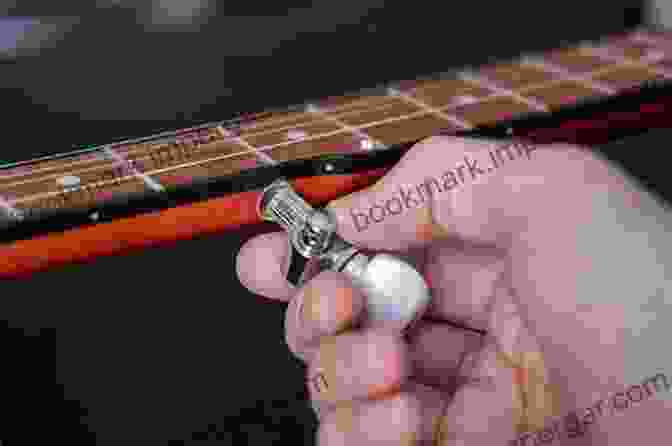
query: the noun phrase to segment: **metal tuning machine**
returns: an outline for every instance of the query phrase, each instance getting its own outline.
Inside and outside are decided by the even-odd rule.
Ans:
[[[411,265],[398,257],[382,253],[370,257],[338,236],[336,232],[336,221],[332,213],[323,209],[315,209],[296,193],[288,181],[280,178],[264,189],[258,203],[258,212],[263,220],[278,223],[288,233],[289,253],[285,268],[285,276],[291,285],[300,286],[321,271],[330,270],[342,272],[349,276],[354,285],[362,289],[367,299],[367,320],[371,322],[382,321],[393,322],[404,330],[422,316],[430,301],[429,288],[420,273]]]

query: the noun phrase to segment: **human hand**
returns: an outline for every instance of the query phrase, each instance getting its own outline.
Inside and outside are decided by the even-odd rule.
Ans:
[[[629,378],[624,370],[625,327],[631,328],[621,299],[603,300],[600,296],[627,296],[633,262],[647,270],[649,286],[657,289],[665,282],[659,255],[641,240],[643,235],[661,240],[663,210],[652,198],[634,186],[618,170],[583,149],[562,145],[535,147],[527,145],[505,146],[483,141],[436,136],[417,145],[376,185],[330,204],[338,220],[339,235],[351,243],[371,249],[407,252],[431,286],[433,300],[424,318],[405,335],[382,327],[360,327],[366,300],[340,273],[322,273],[297,292],[287,285],[280,270],[288,247],[283,233],[266,234],[249,241],[239,253],[238,272],[242,283],[256,293],[289,302],[286,320],[286,340],[293,353],[308,363],[308,381],[312,400],[320,418],[319,444],[435,444],[502,445],[526,432],[537,432],[538,440],[551,419],[594,403],[594,396],[620,390]],[[581,445],[577,438],[591,430],[582,440],[593,444],[604,431],[575,420],[549,434]],[[611,245],[627,246],[633,257],[619,260],[604,248]],[[491,152],[508,157],[494,167]],[[627,438],[627,430],[620,429],[621,438]],[[642,293],[642,280],[636,292]]]

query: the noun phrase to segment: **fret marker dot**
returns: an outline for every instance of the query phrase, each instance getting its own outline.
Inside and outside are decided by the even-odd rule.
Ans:
[[[656,62],[664,59],[666,54],[662,51],[656,50],[651,50],[646,52],[645,56],[648,60]]]
[[[89,216],[91,220],[96,221],[100,218],[100,216],[99,212],[95,212],[91,214]]]
[[[334,165],[330,163],[326,163],[328,164],[325,164],[323,169],[324,169],[325,172],[332,172],[334,169]]]
[[[228,129],[221,126],[217,126],[219,127],[216,127],[216,132],[220,134],[220,136],[225,137],[223,138],[231,137],[235,136],[235,133],[231,130],[233,129]]]
[[[11,175],[18,175],[27,174],[31,172],[31,168],[28,166],[21,166],[11,169],[6,172],[7,173]]]
[[[286,134],[287,139],[293,140],[297,140],[306,138],[307,137],[307,133],[305,131],[293,129],[289,130]]]
[[[374,146],[374,144],[372,140],[368,139],[362,139],[360,142],[360,147],[364,150],[372,150]]]
[[[71,175],[67,175],[62,177],[61,177],[56,180],[59,185],[63,187],[73,187],[77,186],[81,183],[81,179],[77,176]]]
[[[473,102],[477,102],[477,98],[473,96],[469,95],[460,95],[462,96],[457,96],[454,98],[454,102],[461,105],[475,103]]]

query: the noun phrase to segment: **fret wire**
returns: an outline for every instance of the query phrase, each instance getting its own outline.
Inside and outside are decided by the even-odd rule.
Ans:
[[[41,192],[22,196],[13,200],[13,204],[29,202],[45,198],[47,198],[61,195],[65,192],[61,191],[52,191],[50,192]],[[105,186],[117,184],[131,178],[135,178],[135,175],[124,175],[111,180],[99,180],[85,183],[90,189],[98,189]]]
[[[257,127],[283,123],[284,122],[290,122],[297,119],[296,117],[289,117],[285,118],[269,119],[256,122],[255,125],[250,126],[243,129],[245,130],[252,130]],[[250,132],[247,136],[257,136],[284,130],[285,129],[290,129],[298,127],[296,126],[306,125],[306,123],[301,124],[292,124],[279,127],[272,127],[262,130],[255,132]],[[298,111],[293,113],[299,114],[299,115],[304,113]]]
[[[63,174],[56,174],[54,175],[49,175],[31,179],[9,183],[2,185],[5,187],[19,186],[21,185],[45,181],[53,179],[57,179],[63,176]],[[96,165],[91,167],[78,170],[71,171],[70,174],[81,174],[87,172],[95,171],[103,168],[107,166]],[[144,152],[144,156],[139,157],[138,160],[143,160],[151,158],[150,153],[163,145],[157,145],[155,149]],[[78,163],[70,163],[64,165],[56,166],[44,169],[45,170],[60,169],[77,164]],[[4,178],[15,176],[26,176],[31,175],[40,170],[36,170],[28,173],[17,175],[11,175]],[[233,155],[248,153],[246,151],[243,151],[230,154]],[[228,136],[228,139],[234,142],[235,138]],[[139,149],[133,153],[141,153],[142,149]],[[212,142],[208,144],[214,144],[218,142]]]
[[[345,130],[358,136],[363,139],[368,140],[372,142],[373,146],[383,147],[387,146],[383,142],[371,136],[357,127],[353,127],[337,118],[329,115],[329,114],[322,111],[316,105],[312,104],[308,104],[306,108],[309,113],[313,113],[326,119],[327,119],[340,126]],[[374,147],[362,147],[360,144],[360,148],[364,150],[370,150]]]
[[[345,112],[338,113],[334,113],[332,116],[339,118],[346,117],[355,117],[362,114],[371,112],[384,110],[387,109],[392,108],[396,105],[393,101],[389,101],[372,107],[357,111],[352,111],[352,110]],[[379,98],[388,97],[386,96],[382,96]]]
[[[369,96],[360,98],[333,108],[329,108],[329,112],[340,112],[344,115],[351,113],[343,110],[344,109],[374,101],[385,96],[367,91],[362,92],[369,94]],[[293,120],[293,117],[276,117],[278,118],[255,122],[245,129],[253,129],[261,125],[280,123]],[[300,108],[305,109],[306,105],[298,106],[292,107],[284,111],[293,111],[294,108]],[[280,130],[295,128],[291,126],[286,126],[279,129]],[[384,104],[380,106],[381,109],[390,106],[390,104]],[[261,133],[253,133],[254,136],[264,134],[260,132]],[[375,109],[368,108],[364,112],[373,110]],[[375,89],[366,89],[370,91]]]
[[[521,62],[520,65],[535,65],[539,68],[556,73],[566,75],[570,75],[569,79],[552,80],[538,84],[531,84],[519,89],[519,91],[548,86],[555,83],[562,82],[566,80],[573,80],[578,81],[585,85],[581,76],[574,75],[561,68],[552,66],[550,63],[537,61],[533,63],[527,62]],[[147,137],[138,138],[115,144],[127,145],[148,140],[177,135],[203,129],[209,129],[208,124],[174,131],[169,131]],[[7,177],[32,175],[38,172],[62,168],[66,166],[53,166],[48,168],[36,169],[29,173],[23,173],[8,175]],[[290,130],[297,127],[291,126],[278,129],[271,129],[263,132],[253,133],[249,136],[255,136],[280,130]],[[600,85],[598,88],[598,82],[593,82],[591,86],[606,93],[614,92],[608,87]],[[352,103],[343,105],[340,109],[356,103],[362,103],[373,100],[378,98],[363,98]],[[65,165],[70,165],[83,164],[91,160],[75,160]],[[384,104],[379,107],[362,111],[364,113],[391,106],[393,104]],[[610,71],[613,67],[607,67],[590,74],[600,74],[603,72]],[[494,98],[490,96],[488,97],[477,98],[476,102],[485,102]],[[129,154],[133,154],[141,152],[142,148],[129,149]],[[451,105],[438,109],[440,110],[450,108]],[[268,123],[268,121],[263,121],[263,123]]]
[[[351,107],[362,105],[368,102],[372,102],[373,100],[378,99],[383,96],[379,94],[371,94],[370,96],[359,98],[345,104],[342,104],[338,106],[332,107],[326,107],[330,113],[334,113],[336,114],[341,113],[346,114],[349,112],[343,111]]]
[[[0,178],[5,179],[19,177],[31,176],[36,173],[43,172],[48,172],[48,171],[61,169],[64,167],[71,166],[79,164],[83,164],[92,161],[89,159],[78,159],[76,160],[72,160],[61,165],[31,169],[29,172],[23,172],[6,175],[1,176]],[[102,149],[96,149],[93,153],[99,152]],[[63,161],[69,161],[66,157]],[[25,182],[30,182],[30,180],[26,180]],[[18,183],[10,183],[13,184],[20,184]],[[2,172],[1,168],[0,172]]]
[[[38,172],[59,169],[69,166],[90,162],[90,160],[75,160],[67,164],[39,169],[35,169],[28,173],[22,173],[5,176],[5,178],[18,177],[33,175]],[[9,183],[8,186],[12,186],[51,179],[59,178],[62,175],[53,175],[55,176],[32,179],[20,182]],[[524,90],[546,86],[563,81],[564,80],[553,80],[537,84],[532,84],[524,88]],[[254,133],[247,136],[257,136],[262,134],[274,132],[280,130],[290,130],[297,127],[290,126],[279,129],[273,129],[264,132]],[[500,96],[488,96],[475,99],[474,103],[486,102]],[[394,104],[383,104],[382,106],[371,109],[363,110],[361,113],[380,110],[391,106]],[[129,154],[134,154],[144,152],[142,147],[129,150]],[[91,168],[76,171],[79,173],[98,169],[99,165]],[[439,110],[451,108],[454,105],[449,105]],[[224,136],[224,138],[235,139],[229,136]],[[162,135],[168,135],[167,132]],[[198,127],[201,129],[206,127]],[[145,156],[140,159],[145,159]],[[186,133],[182,131],[180,133]],[[456,121],[455,123],[459,125]]]
[[[108,144],[97,146],[91,153],[102,151],[105,147],[112,146],[116,147],[116,148],[133,145],[149,141],[171,137],[178,137],[180,134],[193,132],[197,130],[212,128],[213,123],[206,123],[197,126],[174,130],[170,130],[147,136],[139,137]]]
[[[283,131],[287,131],[296,130],[303,126],[309,125],[318,121],[310,121],[307,123],[296,125],[292,125],[268,129],[257,132],[253,132],[245,135],[247,137],[256,137],[279,132]],[[360,111],[345,113],[337,116],[341,116],[355,117],[362,114],[381,110],[395,106],[392,102],[387,104],[383,104],[377,107],[369,108]]]
[[[393,88],[389,89],[390,94],[401,98],[406,101],[440,117],[456,125],[465,129],[469,129],[474,128],[472,124],[455,116],[445,113],[439,109],[427,104],[400,90]]]
[[[202,160],[198,162],[184,163],[176,166],[172,166],[162,169],[151,170],[143,174],[146,175],[151,179],[148,175],[154,175],[168,172],[186,167],[190,167],[215,161],[226,158],[233,157],[237,155],[249,153],[244,151],[208,159]],[[26,195],[15,200],[14,203],[19,203],[29,201],[37,200],[37,199],[60,195],[60,190],[55,192],[49,192]],[[127,178],[127,176],[123,176],[113,180],[96,181],[87,183],[92,186],[95,184],[96,188],[110,184],[110,185],[120,180]],[[88,170],[94,170],[97,168],[86,169]],[[146,157],[140,158],[145,160]],[[83,172],[82,170],[77,173]]]
[[[250,151],[254,152],[255,156],[261,161],[265,164],[274,165],[278,163],[267,155],[261,152],[244,138],[240,136],[235,136],[233,139],[238,143]],[[216,130],[220,135],[225,136],[230,136],[222,126],[217,126]]]
[[[582,52],[586,52],[590,55],[597,58],[612,61],[624,66],[627,66],[633,68],[642,68],[665,77],[672,78],[672,72],[665,69],[650,65],[652,62],[647,59],[647,62],[641,62],[626,57],[613,54],[609,54],[601,51],[597,48],[591,47],[581,47]]]
[[[233,125],[245,120],[246,116],[241,116],[228,120],[210,122],[187,128],[173,130],[169,130],[148,136],[146,136],[125,140],[111,144],[112,145],[118,147],[133,145],[158,139],[162,139],[170,137],[178,137],[180,134],[193,132],[198,130],[211,129],[217,126]],[[251,115],[263,115],[271,112],[258,112]],[[102,149],[103,145],[96,147],[96,152]]]
[[[237,156],[237,155],[253,153],[255,151],[249,151],[245,152],[239,152],[202,160],[154,170],[150,170],[144,173],[147,175],[155,175],[169,172],[187,167],[192,167],[220,160]],[[26,195],[16,199],[12,203],[19,203],[36,200],[40,198],[45,198],[62,194],[61,190],[53,192],[46,192]],[[107,185],[111,185],[117,183],[121,180],[132,177],[130,175],[128,176],[122,176],[112,180],[107,180],[91,182],[87,183],[87,184],[96,186],[96,188]]]
[[[238,155],[251,153],[255,154],[275,148],[294,144],[298,141],[286,141],[280,143],[272,144],[246,151],[214,157],[209,159],[186,163],[161,169],[153,170],[144,173],[150,175],[154,175],[168,172],[187,167],[191,167],[233,157]],[[359,130],[381,124],[384,124],[412,118],[428,114],[426,111],[423,110],[399,117],[395,117],[368,123],[363,126],[358,126]],[[40,198],[53,196],[61,194],[58,192],[46,192],[41,193],[26,195],[14,201],[16,203],[35,200]],[[302,139],[301,142],[313,140],[342,133],[345,131],[340,129],[338,130],[310,136]],[[113,184],[116,180],[94,183],[97,185],[103,186],[108,183]]]
[[[130,144],[124,144],[120,147],[127,146],[131,145],[127,153],[131,155],[152,153],[152,149],[158,149],[166,145],[170,145],[172,143],[164,142],[162,143],[153,143],[155,144],[148,143],[150,150],[144,150],[148,147],[138,146],[134,143]],[[188,132],[179,130],[172,133],[173,134],[166,135],[166,137],[170,136],[175,138],[177,141],[180,133],[190,133]],[[190,129],[190,131],[197,130],[212,130],[213,127],[202,126],[200,127]],[[153,137],[149,137],[148,136],[149,140],[154,139],[165,139],[163,138]],[[205,144],[217,142],[215,140]],[[197,144],[197,148],[203,144]],[[222,127],[219,125],[213,128]],[[145,159],[146,157],[141,158]]]
[[[185,129],[173,130],[167,131],[154,135],[126,140],[115,144],[116,145],[128,145],[159,138],[172,136],[179,133],[185,133],[196,130],[203,129],[212,128],[213,123],[207,123],[200,125]],[[669,44],[670,42],[663,38],[657,38],[649,34],[643,29],[632,33],[630,37],[636,40],[645,41],[654,45]],[[61,156],[60,154],[25,161],[29,163],[44,161]],[[368,98],[363,98],[338,107],[337,109],[344,108],[362,102],[369,100]],[[567,80],[572,80],[581,81],[580,76],[573,75]],[[540,69],[545,65],[551,65],[548,63],[535,63]],[[592,85],[595,88],[608,92],[604,86],[597,87]],[[231,121],[221,121],[219,125],[227,124]],[[558,74],[565,74],[563,70]],[[85,162],[86,160],[76,161],[79,162]],[[534,64],[527,63],[529,66]],[[551,69],[554,70],[556,66]]]
[[[342,110],[355,105],[361,105],[369,102],[373,102],[386,96],[380,95],[357,99],[352,102],[333,108],[328,108],[328,112],[340,117],[345,116],[349,116],[349,117],[393,107],[394,103],[384,103],[373,107],[358,111],[344,111]],[[278,127],[251,133],[246,136],[258,136],[270,133],[274,133],[280,131],[296,129],[297,125],[290,125],[288,126]],[[285,119],[267,120],[260,122],[255,125],[248,127],[249,130],[260,125],[265,125],[269,123],[279,123],[292,120],[292,118],[283,118]]]
[[[241,155],[251,153],[255,154],[275,148],[294,144],[298,141],[287,141],[263,146],[249,150],[215,157],[203,160],[191,162],[156,170],[152,170],[144,173],[150,175],[154,175],[168,172],[187,167],[191,167]],[[360,130],[377,125],[399,121],[429,114],[423,110],[399,117],[389,118],[382,120],[371,122],[358,127]],[[52,196],[60,194],[60,192],[47,192],[23,196],[13,202],[17,203]],[[308,141],[335,135],[341,133],[345,133],[343,129],[310,136],[302,139],[301,142]],[[115,181],[109,181],[111,185]],[[91,168],[87,170],[93,170],[96,168]],[[104,186],[107,182],[102,183]]]
[[[5,184],[0,187],[11,187],[40,182],[61,178],[65,174],[56,174],[54,175],[49,175],[30,179],[21,181],[17,181]],[[84,173],[103,169],[110,166],[105,165],[103,166],[95,166],[83,169],[77,170],[72,170],[66,174],[72,175]],[[73,163],[62,166],[56,166],[56,168],[62,168],[73,165]],[[21,176],[31,175],[35,172],[30,172],[29,174],[25,174]],[[141,159],[145,159],[148,157],[143,157]]]
[[[548,111],[548,107],[540,102],[530,98],[525,97],[513,90],[501,87],[487,79],[485,76],[466,72],[458,73],[458,75],[461,79],[489,89],[501,94],[501,95],[511,97],[518,100],[535,109],[541,111]]]
[[[425,110],[420,110],[420,111],[401,116],[388,118],[371,122],[356,127],[360,130],[375,126],[409,119],[428,114]],[[335,135],[346,132],[340,128],[339,130],[327,132],[321,134],[308,136],[301,139],[301,142],[308,141]],[[279,147],[287,146],[295,143],[298,141],[286,141],[279,143],[266,145],[259,148],[259,150],[267,150]]]
[[[527,86],[520,90],[523,92],[531,89],[544,87],[570,80],[578,81],[585,86],[587,82],[580,82],[584,79],[578,79],[578,77],[570,74],[568,79],[556,79]],[[359,128],[365,128],[371,126],[403,119],[419,116],[419,112],[415,112],[408,115],[403,115],[396,118],[368,123]],[[9,183],[5,186],[12,186],[58,178],[62,175],[54,175],[52,176],[33,179],[20,182]],[[478,103],[487,102],[501,97],[502,93],[498,94],[479,98],[473,103]],[[590,74],[598,74],[607,73],[618,67],[609,66],[609,67],[594,71]],[[324,137],[339,133],[339,131],[315,135],[309,139],[319,137]],[[99,169],[101,166],[95,166],[90,168],[77,171],[75,173],[81,173]],[[602,90],[606,89],[609,94],[615,91],[607,86],[602,86]],[[267,149],[277,147],[277,145],[260,148],[261,153]],[[520,64],[538,65],[537,63],[527,61]],[[235,141],[236,139],[229,136],[225,136],[220,131],[220,135]],[[444,110],[453,107],[452,104],[442,108]],[[243,154],[248,152],[245,151],[232,154],[231,155]],[[24,176],[33,174],[34,172],[26,174],[20,174],[17,176]],[[561,74],[565,74],[564,69],[558,68],[558,70],[562,70]],[[546,65],[538,68],[549,68]],[[590,83],[587,83],[591,86],[596,87]],[[139,159],[146,159],[146,156]],[[292,144],[290,142],[283,145]],[[140,152],[141,148],[136,151]],[[56,168],[62,167],[58,165]],[[79,162],[85,162],[85,160]]]
[[[551,81],[543,82],[525,87],[523,91],[534,88],[540,88],[552,84],[562,82],[568,80],[573,80],[585,85],[592,86],[597,89],[594,82],[585,82],[582,76],[575,76],[560,67],[556,68],[561,71],[559,74],[567,74],[568,79],[555,79]],[[204,162],[216,161],[228,157],[251,152],[260,153],[262,157],[267,157],[264,152],[271,149],[296,143],[296,141],[290,141],[288,142],[278,143],[228,155],[223,157],[216,157],[196,163],[201,164]],[[414,112],[409,114],[368,123],[358,126],[360,130],[377,125],[389,123],[417,117],[427,113],[425,110],[418,112]],[[339,130],[311,136],[302,140],[302,142],[317,139],[334,135],[343,132]],[[161,173],[169,171],[174,167],[177,168],[188,167],[197,164],[191,163],[186,164],[150,172],[151,173]],[[501,91],[500,94],[479,98],[478,103],[487,102],[502,96]],[[615,68],[611,66],[593,72],[590,74],[600,74],[608,72]],[[613,93],[614,89],[604,86],[601,89],[608,89],[607,93]],[[78,172],[90,171],[98,169],[98,167],[92,167]],[[525,64],[537,65],[537,63],[525,62],[520,63]],[[548,64],[543,63],[541,68],[548,68]],[[43,181],[37,178],[36,180],[26,182]],[[6,186],[16,185],[18,183],[11,183]],[[60,175],[51,177],[57,179]],[[448,106],[443,109],[452,107]],[[224,136],[221,132],[220,135]],[[140,158],[145,159],[146,157]]]
[[[261,125],[271,124],[275,124],[290,121],[294,118],[291,117],[276,117],[278,118],[261,121],[254,123],[245,129],[253,129]],[[349,107],[363,103],[371,100],[376,98],[376,96],[371,97],[361,98],[350,103],[344,104],[340,106],[333,110],[330,109],[330,111],[334,111],[340,109]],[[291,126],[280,128],[281,131],[283,128],[290,129],[293,127]],[[264,133],[253,133],[255,136]],[[300,107],[305,109],[305,106]]]
[[[40,172],[48,172],[48,171],[61,169],[65,167],[88,163],[92,161],[91,159],[81,159],[69,160],[66,158],[62,158],[66,163],[48,167],[37,168],[31,169],[31,172],[24,172],[7,175],[0,178],[6,178],[30,176]],[[163,139],[159,136],[164,134],[164,137],[173,135],[179,138],[179,133],[188,133],[188,131],[203,129],[209,129],[212,127],[202,127],[204,126],[173,131],[170,135],[166,132],[148,137],[140,138],[145,140],[158,139]],[[120,147],[131,145],[136,145],[136,143],[115,143],[115,144],[97,147],[96,149],[89,152],[89,154],[96,154],[104,151],[105,147],[115,146]],[[136,147],[128,150],[128,154],[133,154],[143,153],[143,147]],[[21,183],[11,183],[11,185],[33,182],[35,180],[28,180]],[[45,177],[45,179],[56,178],[60,177],[60,175],[56,175],[51,177]],[[77,172],[85,172],[93,169],[78,170]],[[54,158],[52,157],[45,157],[43,161],[48,161],[50,160],[45,158]],[[157,148],[163,144],[156,144]],[[37,161],[42,159],[36,159],[31,161]],[[71,155],[76,157],[76,154]],[[41,179],[36,180],[41,182]],[[2,172],[1,167],[0,172]]]
[[[608,70],[598,70],[592,71],[587,75],[583,75],[572,73],[569,70],[547,61],[539,60],[529,61],[529,60],[522,63],[561,75],[567,78],[564,80],[570,80],[607,94],[614,94],[616,90],[600,82],[592,80],[590,75],[595,75],[599,73],[611,71],[612,67]]]
[[[583,84],[587,84],[594,88],[612,93],[614,90],[597,82],[587,79],[583,76],[570,73],[565,69],[546,62],[536,63],[531,63],[528,61],[520,64],[535,65],[543,69],[565,75],[568,80],[573,80]],[[422,115],[425,112],[415,112],[408,115],[382,120],[377,122],[369,123],[359,126],[360,130],[366,128],[382,123],[398,121]],[[216,157],[212,159],[202,160],[199,162],[176,166],[151,172],[152,173],[163,172],[198,164],[202,164],[220,159],[245,153],[250,151],[231,154],[221,157]],[[262,149],[267,150],[270,148],[291,144],[297,141],[269,145],[260,149],[252,148],[255,154],[262,157],[266,156]],[[527,90],[545,85],[557,83],[564,80],[555,80],[529,85],[522,89]],[[339,133],[342,131],[336,131],[313,136],[304,140],[311,140]],[[181,133],[188,133],[188,131],[182,129],[177,131],[161,133],[164,135],[172,136]],[[599,70],[595,70],[590,74],[594,75],[598,73],[611,71],[614,67],[608,67]],[[479,98],[478,102],[485,102],[494,97],[490,96],[491,97]],[[625,64],[640,66],[629,61],[622,60]],[[156,135],[140,139],[156,139]],[[196,129],[208,128],[207,125],[193,128]],[[47,195],[56,195],[59,193],[50,193]],[[78,162],[85,162],[88,160],[78,160]],[[451,108],[448,105],[442,109]],[[646,66],[647,69],[653,69],[649,66]],[[365,102],[366,98],[360,101]],[[86,170],[95,170],[95,168]]]
[[[561,84],[569,80],[576,81],[585,86],[587,84],[580,82],[574,75],[561,68],[557,68],[562,71],[551,71],[555,73],[563,75],[567,74],[567,77],[563,78],[551,79],[538,83],[531,83],[517,89],[518,94],[526,93],[531,90],[543,88],[551,87],[557,84]],[[495,94],[475,98],[473,104],[488,102],[503,97],[507,97],[507,94],[500,92]],[[616,70],[619,68],[618,66],[610,65],[609,66],[589,72],[590,75],[597,75],[606,74]],[[539,63],[530,61],[519,61],[518,64],[532,66],[543,70],[546,68],[543,63]],[[447,110],[460,105],[450,104],[439,108],[439,110]],[[613,90],[606,86],[601,87],[613,92]],[[545,70],[550,72],[550,68]],[[596,86],[594,89],[598,89]]]
[[[490,83],[486,76],[479,76],[475,79],[478,81],[485,81],[489,83],[485,86],[499,93],[497,97],[502,97],[499,95],[510,96],[512,95],[509,93],[514,93],[514,97],[539,110],[547,112],[549,111],[549,105],[544,102],[529,96],[528,92],[532,90],[551,87],[565,82],[569,79],[563,78],[553,78],[537,83],[532,82],[517,88],[516,90],[501,88],[492,83]],[[515,63],[516,67],[523,67],[526,65],[523,60],[518,59]],[[549,73],[548,71],[542,69],[545,73]],[[533,103],[538,105],[538,108],[533,105]],[[511,69],[508,71],[516,71]]]
[[[103,147],[103,151],[107,154],[125,167],[129,169],[133,176],[142,180],[145,184],[148,187],[154,191],[159,192],[165,192],[165,187],[157,181],[152,178],[146,174],[139,171],[133,165],[133,163],[109,147]]]
[[[223,159],[232,158],[241,155],[253,153],[255,152],[251,149],[250,151],[246,151],[223,155],[207,159],[196,161],[186,163],[174,166],[170,166],[165,168],[148,171],[147,174],[154,175],[173,171],[179,169],[187,167],[192,167],[202,165],[211,162],[218,161]]]

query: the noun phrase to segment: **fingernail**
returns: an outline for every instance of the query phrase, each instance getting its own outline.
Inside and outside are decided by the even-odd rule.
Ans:
[[[329,386],[323,371],[319,370],[309,379],[309,383],[318,395],[322,395],[328,390]]]
[[[335,420],[335,424],[338,430],[343,434],[348,434],[354,430],[354,410],[351,404],[346,403],[346,404],[339,405],[336,407],[334,416]]]
[[[402,386],[399,382],[398,384],[386,385],[382,386],[378,385],[371,386],[368,392],[367,396],[369,400],[376,401],[387,399],[393,397],[397,395],[401,392]]]
[[[307,328],[314,327],[319,327],[324,330],[334,334],[338,334],[352,326],[354,317],[356,312],[355,301],[352,290],[345,287],[336,287],[333,294],[330,298],[324,298],[315,287],[307,286],[300,297],[299,308],[299,326]]]
[[[330,202],[327,207],[332,210],[337,214],[338,214],[337,210],[341,210],[350,208],[352,203],[354,199],[353,194],[355,193],[351,193]]]
[[[453,235],[447,228],[437,222],[431,202],[428,206],[419,208],[416,212],[417,217],[416,232],[416,236],[419,241],[429,242],[430,241],[437,241],[445,239]]]
[[[338,373],[339,374],[335,340],[332,336],[321,341],[317,356],[318,374],[321,375],[320,381],[323,386],[316,389],[321,400],[336,401],[333,386]]]
[[[370,385],[367,391],[367,398],[374,400],[386,399],[399,393],[404,382],[409,372],[407,364],[408,359],[405,354],[393,345],[385,348],[371,344],[372,350],[368,356],[369,366],[377,371],[378,376],[376,382]]]
[[[298,305],[299,321],[298,327],[305,327],[306,325],[319,318],[319,304],[315,302],[320,300],[318,296],[317,300],[314,295],[315,291],[312,287],[308,286],[303,291],[299,297],[300,300]]]
[[[443,445],[448,437],[447,433],[448,429],[447,425],[448,423],[448,419],[441,415],[437,415],[434,420],[434,425],[432,438],[433,440],[433,444],[439,445]]]

